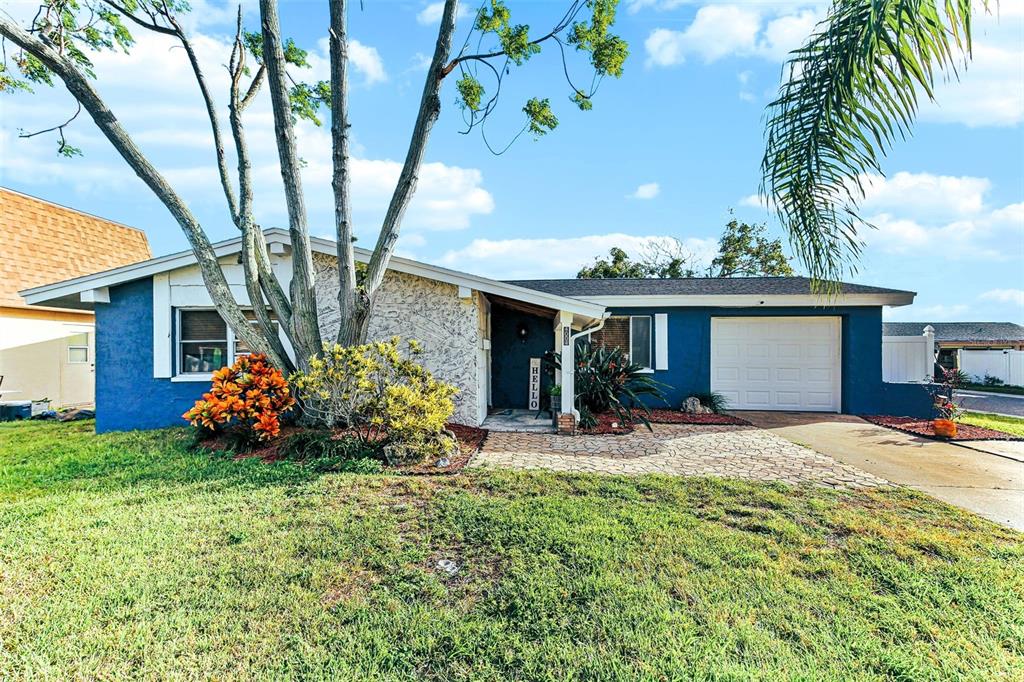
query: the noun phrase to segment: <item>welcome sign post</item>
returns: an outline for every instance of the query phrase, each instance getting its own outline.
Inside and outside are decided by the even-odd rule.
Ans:
[[[540,370],[541,364],[540,358],[535,357],[530,358],[529,373],[529,410],[540,411],[540,396],[541,374]]]

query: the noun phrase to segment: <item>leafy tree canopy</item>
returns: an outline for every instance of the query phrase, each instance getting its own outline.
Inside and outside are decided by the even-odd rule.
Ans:
[[[749,224],[733,218],[727,223],[719,242],[719,252],[708,267],[700,267],[677,239],[667,243],[652,244],[644,250],[638,258],[633,259],[623,249],[616,247],[610,249],[608,258],[597,258],[593,265],[583,267],[576,275],[581,279],[637,278],[677,278],[701,276],[711,277],[766,276],[792,276],[794,272],[779,239],[770,240],[765,236],[766,226],[762,224]]]

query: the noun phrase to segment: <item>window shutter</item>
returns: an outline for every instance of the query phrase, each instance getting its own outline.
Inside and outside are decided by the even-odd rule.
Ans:
[[[667,314],[659,313],[655,315],[655,369],[660,370],[668,370],[668,325]]]

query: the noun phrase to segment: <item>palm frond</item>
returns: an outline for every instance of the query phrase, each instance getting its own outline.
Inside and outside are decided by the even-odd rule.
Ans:
[[[922,94],[932,100],[937,77],[957,77],[957,69],[970,58],[972,0],[834,0],[830,10],[803,47],[793,52],[785,68],[787,76],[778,98],[769,105],[761,191],[786,228],[793,251],[807,269],[819,290],[835,293],[842,276],[854,272],[863,247],[861,230],[867,224],[859,214],[859,204],[865,196],[864,175],[882,173],[881,160],[896,142],[909,136]],[[988,0],[973,1],[987,11]]]

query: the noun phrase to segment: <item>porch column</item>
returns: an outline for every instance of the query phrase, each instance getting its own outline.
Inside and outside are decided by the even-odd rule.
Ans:
[[[561,391],[561,413],[566,414],[574,414],[574,380],[575,358],[574,345],[572,341],[572,329],[573,313],[560,310],[555,319],[556,343],[556,348],[560,348],[561,375],[560,379]]]

